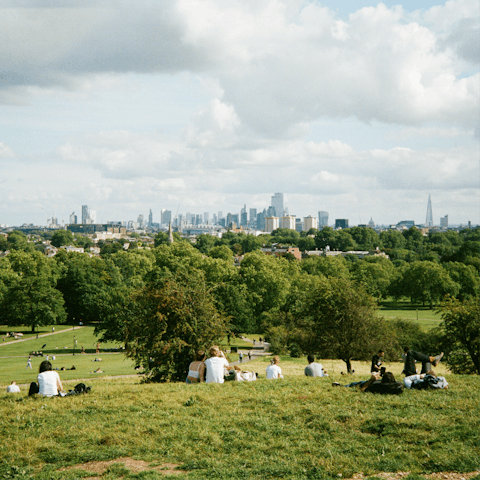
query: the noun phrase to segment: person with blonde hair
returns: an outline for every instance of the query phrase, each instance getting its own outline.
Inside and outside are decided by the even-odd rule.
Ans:
[[[212,346],[209,351],[210,357],[205,361],[206,373],[206,383],[224,383],[225,369],[229,369],[229,363],[224,354],[219,348],[218,346]]]
[[[205,357],[205,353],[202,349],[196,352],[195,361],[190,363],[189,368],[188,374],[186,379],[186,383],[188,384],[204,382],[205,380],[205,362],[204,364]]]
[[[280,359],[279,356],[274,356],[271,362],[271,365],[268,366],[266,370],[266,378],[269,379],[277,379],[284,378],[282,374],[282,370],[279,366]]]

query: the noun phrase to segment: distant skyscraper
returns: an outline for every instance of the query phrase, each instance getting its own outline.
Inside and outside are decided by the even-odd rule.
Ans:
[[[97,223],[97,214],[96,210],[93,210],[89,209],[89,222],[87,223],[93,224]]]
[[[278,217],[280,217],[284,215],[284,197],[283,193],[275,193],[271,198],[271,205],[275,210],[274,209],[274,214]]]
[[[348,228],[349,223],[348,219],[336,219],[335,222],[335,229],[341,228],[343,229]]]
[[[250,208],[249,211],[249,224],[251,228],[256,228],[257,218],[257,209],[255,208]]]
[[[240,221],[240,225],[243,226],[247,226],[248,222],[248,218],[246,206],[245,204],[244,206],[241,210]]]
[[[329,215],[328,212],[324,211],[319,211],[318,214],[318,223],[319,227],[329,226],[328,225],[328,219]]]
[[[440,226],[443,228],[447,229],[448,227],[448,215],[444,215],[446,216],[440,218]]]
[[[214,213],[213,216],[212,221],[214,225],[218,224],[218,218],[216,213]]]
[[[69,223],[72,224],[77,224],[77,215],[76,217],[75,212],[72,212],[71,216],[70,214]]]
[[[431,201],[431,197],[429,194],[428,200],[426,217],[426,221],[425,226],[428,227],[433,227],[433,217]]]
[[[304,217],[303,222],[303,231],[307,232],[311,229],[316,229],[318,228],[317,219],[316,217],[313,217],[309,215],[308,217]]]
[[[139,214],[138,219],[137,217],[137,222],[139,226],[139,228],[143,228],[144,226],[144,218],[143,214]]]
[[[161,224],[166,225],[168,225],[172,219],[171,212],[171,211],[164,209],[162,209],[161,214]]]
[[[85,224],[90,223],[89,220],[89,210],[87,205],[83,205],[82,208],[82,224]]]
[[[148,222],[150,226],[153,224],[153,214],[151,209],[150,208],[149,215],[149,220]]]
[[[204,212],[204,216],[203,220],[205,224],[208,224],[209,222],[209,212]]]

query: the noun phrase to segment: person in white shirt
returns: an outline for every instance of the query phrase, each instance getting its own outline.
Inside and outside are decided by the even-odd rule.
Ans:
[[[274,356],[272,360],[272,364],[268,366],[266,370],[266,378],[269,379],[275,379],[284,378],[282,374],[282,370],[279,366],[280,359],[279,356]]]
[[[205,383],[224,383],[225,370],[229,368],[229,363],[224,354],[219,348],[218,346],[212,346],[209,351],[210,358],[205,361],[206,373],[206,378]]]
[[[7,393],[20,393],[20,388],[17,386],[15,381],[11,381],[13,382],[8,386],[7,387]]]
[[[449,385],[444,376],[436,376],[434,371],[430,371],[425,374],[417,374],[408,376],[404,378],[404,384],[407,389],[412,389],[410,388],[419,389],[431,388],[438,389],[448,389]],[[434,380],[428,381],[429,377]]]
[[[29,395],[36,393],[47,397],[56,396],[62,391],[63,391],[63,387],[59,376],[57,372],[52,370],[52,365],[49,361],[45,360],[40,364],[39,373],[37,378],[38,384],[32,383],[30,388]]]

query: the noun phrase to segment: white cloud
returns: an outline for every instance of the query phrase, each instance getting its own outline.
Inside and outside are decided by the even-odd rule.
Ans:
[[[15,153],[14,152],[6,143],[0,142],[0,158],[11,158],[15,157]]]

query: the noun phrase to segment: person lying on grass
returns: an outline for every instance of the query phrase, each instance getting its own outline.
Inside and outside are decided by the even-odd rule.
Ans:
[[[266,378],[269,379],[282,379],[284,378],[282,374],[281,368],[279,366],[280,359],[279,356],[274,356],[272,360],[270,365],[266,368]]]
[[[449,385],[444,377],[440,376],[436,376],[434,371],[430,369],[426,374],[422,374],[412,375],[404,378],[404,384],[407,389],[425,389],[429,388],[436,389],[448,389]]]
[[[34,382],[31,383],[29,392],[29,396],[37,393],[40,395],[50,397],[59,395],[60,392],[63,392],[63,387],[59,376],[57,372],[53,370],[52,365],[49,361],[45,360],[40,364],[38,377],[37,378],[38,384]]]
[[[337,382],[332,383],[333,386],[353,387],[359,387],[360,391],[383,394],[400,394],[403,390],[403,385],[401,382],[397,382],[392,372],[385,372],[382,378],[379,372],[374,372],[368,381],[353,382],[347,385],[341,385]]]
[[[435,366],[440,362],[443,357],[443,352],[438,355],[434,356],[430,356],[420,352],[413,351],[407,345],[404,349],[404,370],[403,372],[407,377],[413,375],[417,374],[415,366],[415,361],[419,361],[422,362],[422,369],[420,374],[425,374],[432,369],[432,365]]]

